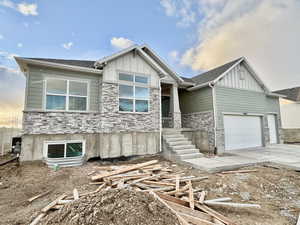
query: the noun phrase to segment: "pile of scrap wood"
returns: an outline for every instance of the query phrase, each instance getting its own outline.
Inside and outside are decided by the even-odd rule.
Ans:
[[[58,198],[42,209],[40,214],[30,225],[38,224],[41,218],[45,216],[50,209],[59,209],[65,204],[78,199],[83,196],[93,193],[114,188],[120,188],[150,193],[159,201],[161,202],[175,214],[183,225],[194,224],[205,224],[203,225],[221,224],[234,225],[235,223],[230,219],[211,208],[215,206],[230,207],[244,207],[261,208],[256,204],[250,204],[232,203],[230,198],[206,199],[206,192],[200,188],[194,188],[192,183],[207,179],[209,177],[202,177],[186,176],[181,173],[174,173],[170,168],[162,166],[157,160],[154,160],[143,163],[130,165],[98,167],[87,175],[91,175],[91,185],[99,185],[95,191],[86,193],[78,193],[77,189],[74,189],[72,195],[63,194]]]

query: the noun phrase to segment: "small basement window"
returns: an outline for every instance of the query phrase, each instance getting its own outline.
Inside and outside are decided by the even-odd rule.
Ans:
[[[45,145],[45,157],[48,158],[65,158],[76,157],[80,157],[84,155],[85,145],[84,141],[59,141],[57,142],[46,142]]]

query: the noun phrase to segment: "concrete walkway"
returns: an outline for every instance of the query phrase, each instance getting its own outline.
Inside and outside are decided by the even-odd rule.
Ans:
[[[206,158],[206,157],[194,159],[184,160],[184,163],[192,166],[192,167],[210,172],[216,172],[220,171],[236,169],[242,167],[254,165],[259,164],[269,163],[277,165],[286,168],[300,171],[300,145],[292,145],[278,144],[260,148],[248,149],[229,151],[223,156],[217,156],[210,158]]]

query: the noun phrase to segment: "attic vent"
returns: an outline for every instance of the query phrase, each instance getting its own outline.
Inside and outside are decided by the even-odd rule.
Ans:
[[[246,71],[245,70],[243,67],[240,67],[238,71],[239,73],[239,79],[241,80],[245,80]]]

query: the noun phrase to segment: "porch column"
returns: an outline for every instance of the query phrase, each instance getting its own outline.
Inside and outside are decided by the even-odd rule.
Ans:
[[[170,113],[172,114],[173,128],[181,128],[181,113],[179,105],[178,87],[176,84],[173,84],[171,88],[170,106]]]

